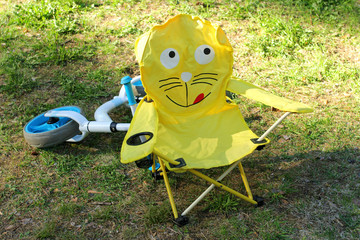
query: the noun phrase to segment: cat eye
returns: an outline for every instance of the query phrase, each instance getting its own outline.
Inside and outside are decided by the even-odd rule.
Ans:
[[[178,54],[177,50],[176,50],[172,48],[168,48],[163,51],[160,56],[160,60],[163,66],[168,69],[171,69],[177,66],[179,62],[180,58],[179,54]]]
[[[200,64],[207,64],[211,62],[214,58],[215,54],[214,50],[211,46],[207,45],[200,45],[195,51],[195,60]]]

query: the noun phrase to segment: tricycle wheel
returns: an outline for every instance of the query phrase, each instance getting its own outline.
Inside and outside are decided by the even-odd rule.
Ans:
[[[69,118],[63,117],[56,118],[50,117],[46,117],[43,115],[47,112],[44,112],[31,120],[26,124],[23,130],[24,137],[28,144],[34,147],[41,148],[49,147],[57,145],[64,142],[69,139],[79,134],[79,125],[73,120]],[[83,114],[81,108],[76,106],[66,106],[52,109],[52,111],[74,111]]]

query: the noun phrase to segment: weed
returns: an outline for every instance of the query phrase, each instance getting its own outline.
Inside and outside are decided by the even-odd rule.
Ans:
[[[40,229],[38,229],[36,236],[37,238],[42,239],[54,238],[56,236],[57,224],[55,221],[48,221],[50,222],[45,222]]]
[[[100,208],[98,208],[92,216],[93,220],[99,222],[103,222],[114,221],[118,223],[122,220],[127,220],[130,214],[124,211],[122,205],[118,204],[119,205],[104,206]]]
[[[215,212],[220,211],[230,212],[235,210],[239,207],[240,203],[239,199],[230,194],[226,194],[219,192],[214,193],[216,194],[212,194],[205,200],[207,203],[205,209],[211,211]]]
[[[244,238],[249,239],[257,238],[262,239],[291,239],[290,234],[292,232],[292,228],[278,215],[280,214],[274,214],[271,210],[267,210],[261,209],[262,210],[253,211],[251,218],[246,214],[239,213],[234,215],[227,219],[227,228],[221,228],[217,236],[223,239],[238,239],[239,235],[244,236]],[[261,222],[264,224],[259,224]]]
[[[166,222],[170,219],[171,214],[171,210],[170,203],[167,201],[166,201],[161,204],[150,204],[148,207],[146,212],[144,216],[145,219],[149,225],[158,224]]]
[[[89,99],[110,96],[105,87],[106,81],[91,81],[90,83],[87,81],[80,81],[81,77],[59,73],[56,80],[55,84],[60,85],[60,89],[64,95],[65,101],[70,101],[70,99]]]
[[[114,6],[120,5],[133,6],[138,3],[142,1],[140,0],[109,0],[111,1],[107,0],[105,2],[106,4],[110,4]]]
[[[115,159],[108,165],[99,165],[95,167],[95,168],[98,184],[100,187],[104,187],[109,191],[118,189],[122,189],[125,184],[126,184],[128,179],[123,173],[121,170],[122,167],[120,162],[116,159]]]
[[[259,18],[259,23],[261,30],[261,35],[256,35],[251,42],[250,47],[257,50],[266,57],[270,56],[274,57],[281,56],[292,56],[296,50],[302,49],[312,44],[312,31],[305,29],[300,25],[292,20],[286,20],[276,17],[271,17],[266,15]]]
[[[34,77],[28,76],[26,72],[18,66],[15,66],[11,67],[6,67],[3,71],[6,77],[5,81],[4,82],[0,87],[0,92],[4,92],[11,95],[18,96],[28,92],[33,91],[34,88],[38,87],[38,84]]]
[[[247,236],[250,229],[249,228],[244,222],[239,222],[237,218],[233,217],[227,220],[229,223],[226,225],[221,226],[221,227],[218,233],[220,239],[238,239],[240,235],[241,236],[245,238]]]
[[[321,0],[296,0],[298,1],[294,1],[294,3],[302,6],[309,9],[311,13],[322,19],[325,19],[336,15],[340,13],[338,8],[341,6],[350,5],[349,3],[353,2],[348,0],[347,1],[337,0],[329,0],[325,1]]]
[[[34,52],[35,50],[34,59],[34,64],[43,64],[48,63],[46,64],[52,63],[58,65],[66,65],[76,61],[89,59],[95,55],[95,48],[85,43],[83,44],[79,44],[80,46],[73,47],[66,45],[67,41],[55,33],[54,35],[50,35],[50,38],[46,39],[42,44],[34,45]]]
[[[74,33],[78,31],[78,22],[74,15],[75,15],[79,8],[77,4],[71,0],[59,1],[43,1],[30,2],[25,4],[16,5],[13,13],[15,17],[14,21],[21,25],[24,25],[28,27],[43,28],[49,28],[58,33],[64,34],[67,33]]]
[[[227,18],[240,19],[244,20],[245,19],[251,18],[252,15],[256,13],[256,12],[259,7],[263,7],[261,3],[258,1],[247,1],[246,0],[245,5],[237,2],[230,2],[231,6],[224,11],[224,14]]]
[[[142,32],[137,26],[135,23],[131,23],[127,25],[120,29],[120,31],[116,33],[117,32],[110,32],[110,34],[115,34],[119,36],[120,37],[125,37],[125,36],[137,34],[137,35],[142,34]]]
[[[57,212],[58,214],[64,217],[70,218],[74,216],[80,212],[82,208],[81,206],[75,203],[69,202],[71,203],[63,203],[58,207]]]
[[[360,215],[359,213],[356,213],[352,214],[348,214],[340,216],[340,220],[344,223],[346,227],[351,229],[354,230],[358,229],[360,226]]]

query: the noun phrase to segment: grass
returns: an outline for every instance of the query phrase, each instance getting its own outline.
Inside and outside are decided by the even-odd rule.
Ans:
[[[174,239],[358,239],[360,234],[360,143],[359,121],[360,79],[360,4],[354,0],[296,0],[196,1],[84,0],[19,1],[0,0],[0,239],[142,239],[147,238]],[[65,105],[80,105],[88,119],[93,119],[92,114],[98,106],[118,93],[122,76],[134,76],[140,73],[134,54],[134,42],[139,35],[178,13],[197,14],[221,25],[234,48],[234,74],[279,95],[307,103],[316,109],[314,114],[290,116],[270,137],[272,145],[244,159],[243,164],[254,194],[264,197],[266,204],[263,208],[254,208],[219,190],[213,192],[190,213],[190,224],[180,229],[172,223],[169,202],[162,182],[154,183],[146,171],[137,169],[134,164],[124,165],[118,160],[124,133],[91,135],[79,144],[64,144],[48,149],[36,149],[27,145],[22,136],[22,130],[27,121],[46,110]],[[262,133],[280,114],[261,104],[239,98],[237,102],[245,118],[256,133]],[[184,209],[208,185],[188,175],[172,175],[171,180],[179,210]],[[114,121],[130,121],[129,109],[121,108],[112,114]],[[236,188],[242,184],[241,178],[235,173],[222,181]],[[222,169],[206,171],[217,176]]]

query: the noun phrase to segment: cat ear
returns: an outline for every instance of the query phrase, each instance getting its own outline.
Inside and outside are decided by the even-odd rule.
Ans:
[[[216,37],[220,44],[227,46],[231,48],[232,48],[230,43],[227,37],[226,36],[224,31],[219,27],[217,27],[216,36]]]
[[[136,41],[135,46],[135,50],[136,58],[139,63],[142,62],[143,56],[145,49],[146,46],[150,35],[150,32],[147,32],[139,37]]]

